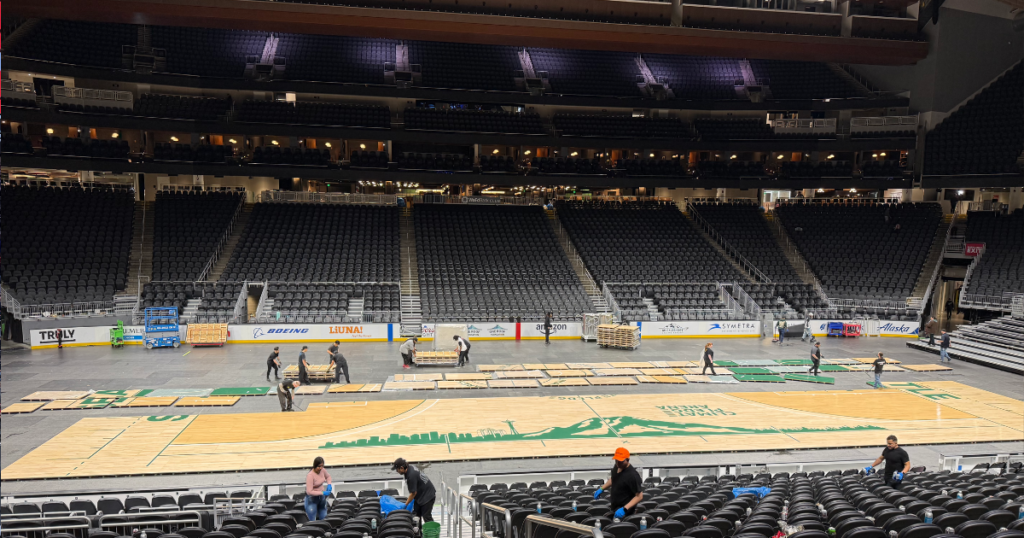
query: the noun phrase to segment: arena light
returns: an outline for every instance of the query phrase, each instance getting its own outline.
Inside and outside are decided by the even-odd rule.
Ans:
[[[833,159],[835,158],[834,154],[829,154],[831,155],[828,155],[827,159]]]
[[[578,156],[578,152],[577,151],[573,151],[570,155],[571,157],[575,157]]]
[[[823,188],[820,188],[816,191],[819,193],[823,193],[825,192]]]
[[[737,155],[733,154],[735,155],[731,155],[730,159],[733,160],[737,159]]]
[[[273,140],[271,141],[272,145],[277,146],[279,145],[279,142],[277,140]]]
[[[957,193],[958,196],[960,196],[964,195],[964,190],[958,190]]]
[[[879,155],[883,156],[882,157],[886,156],[886,153],[885,152],[881,152]]]
[[[530,150],[526,150],[524,153],[524,155],[528,155],[527,156],[531,154],[531,151]]]
[[[235,144],[238,142],[234,139],[229,139],[229,143],[234,144]]]
[[[366,145],[365,144],[361,144],[359,145],[360,149],[366,150],[364,149],[366,149]]]
[[[51,128],[47,128],[46,130],[47,134],[51,134],[51,136],[54,132],[55,131]]]
[[[872,154],[873,159],[874,158],[877,158],[879,155],[876,153]]]
[[[332,144],[329,142],[325,142],[325,147],[330,148],[332,147]]]
[[[779,155],[777,158],[777,160],[781,160],[785,157],[783,155]]]
[[[118,131],[117,133],[116,131],[111,134],[111,137],[115,139],[119,138],[120,135]]]
[[[494,149],[492,152],[492,154],[498,154],[499,152],[499,150],[498,149]]]
[[[655,156],[655,154],[654,153],[650,153],[649,157],[652,158],[656,157]]]
[[[857,194],[857,190],[856,188],[852,188],[851,187],[850,192],[855,194],[856,192]]]
[[[178,142],[179,141],[178,137],[174,136],[170,137],[170,140],[174,142]]]

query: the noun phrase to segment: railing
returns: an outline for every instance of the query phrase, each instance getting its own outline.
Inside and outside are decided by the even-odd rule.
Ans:
[[[238,498],[224,497],[226,498],[215,498],[213,508],[214,528],[220,528],[224,519],[259,509],[266,501],[264,497]]]
[[[364,311],[362,313],[362,323],[391,323],[390,318],[395,317],[400,320],[401,316],[401,310],[377,311]],[[374,321],[379,318],[382,321]]]
[[[943,256],[940,255],[930,276],[928,285],[924,293],[923,297],[911,297],[907,299],[907,303],[914,309],[918,311],[919,317],[923,314],[924,307],[931,296],[934,286],[943,265]],[[954,213],[947,230],[942,249],[944,253],[948,253],[950,249],[950,245],[954,238],[952,231],[956,224],[956,213],[954,207]],[[963,253],[963,237],[958,235],[961,251]]]
[[[905,131],[910,130],[915,131],[919,122],[918,115],[910,115],[906,116],[863,117],[851,118],[851,133],[874,131]]]
[[[499,535],[505,538],[514,538],[511,510],[488,503],[480,503],[480,518],[481,538],[490,538],[498,535],[493,531],[499,527],[503,527],[503,532]],[[486,533],[490,531],[490,536]]]
[[[98,526],[100,531],[110,531],[122,536],[132,536],[134,530],[141,527],[148,528],[156,528],[166,533],[171,533],[181,528],[188,527],[201,527],[201,514],[196,511],[166,511],[164,512],[145,512],[100,516]],[[154,521],[154,516],[164,516],[168,519]]]
[[[397,205],[398,196],[393,195],[360,194],[338,193],[321,193],[286,191],[274,191],[269,190],[261,192],[260,201],[265,203],[296,202],[332,203],[337,204],[361,204],[384,205]]]
[[[798,205],[830,205],[834,204],[853,205],[902,204],[902,199],[897,197],[879,198],[856,198],[828,197],[826,198],[781,198],[776,201],[776,206],[789,204]]]
[[[1011,302],[1011,314],[1014,319],[1024,319],[1024,294],[1019,294],[1012,297]]]
[[[232,323],[238,323],[246,317],[242,315],[247,311],[247,304],[248,290],[250,282],[248,281],[244,281],[233,311]],[[265,288],[266,283],[263,283]]]
[[[776,227],[778,236],[782,238],[785,242],[784,247],[793,251],[793,258],[791,258],[787,252],[787,258],[794,266],[794,268],[800,270],[804,274],[810,277],[815,291],[823,302],[829,303],[829,299],[813,270],[808,266],[802,254],[790,237],[777,212],[774,219],[770,223]],[[799,267],[792,262],[799,261]]]
[[[591,296],[599,295],[601,292],[592,276],[578,252],[575,248],[567,231],[561,224],[560,220],[556,218],[553,221],[556,227],[558,238],[562,244],[570,260],[576,269],[578,273],[582,273],[582,280],[586,293]]]
[[[4,515],[0,520],[0,524],[3,528],[2,532],[4,536],[18,535],[35,536],[63,533],[67,533],[84,536],[88,534],[91,527],[91,520],[80,512],[70,512],[68,516],[62,515],[58,516],[50,515],[40,517],[34,514],[24,517],[17,515]],[[82,531],[77,534],[73,531]]]
[[[965,307],[969,307],[969,301],[966,305],[964,302],[964,298],[967,294],[968,286],[969,286],[975,269],[978,265],[985,251],[985,246],[984,243],[970,264],[966,272],[960,294],[961,294],[959,305]]]
[[[964,235],[960,235],[952,236],[948,235],[944,247],[944,254],[949,255],[962,255],[965,251],[966,241]]]
[[[717,284],[720,296],[728,311],[729,311],[729,315],[728,319],[739,319],[746,311],[733,297],[725,287],[720,283]]]
[[[823,134],[836,133],[837,122],[835,118],[820,118],[818,119],[780,119],[772,122],[773,131],[780,134],[793,133],[810,133]]]
[[[243,212],[246,199],[242,195],[230,222],[219,240],[217,245],[210,258],[197,278],[196,281],[205,281],[207,277],[220,258],[224,247],[230,238],[237,223],[239,215]]]
[[[703,228],[705,232],[721,245],[723,249],[739,263],[743,268],[760,282],[765,283],[772,283],[771,279],[758,269],[707,222],[699,213],[695,205],[691,204],[688,207],[691,218]]]
[[[35,100],[36,96],[33,83],[13,81],[9,79],[5,79],[0,82],[0,88],[4,92],[23,94],[28,94],[26,95],[15,95],[14,98],[22,97],[27,98],[31,94],[31,100]]]
[[[614,319],[621,319],[621,310],[613,295],[608,287],[607,283],[603,283],[601,289],[602,293],[612,313]]]
[[[97,301],[93,302],[82,302],[51,304],[17,305],[17,314],[14,310],[10,311],[18,319],[22,320],[30,318],[79,318],[112,316],[116,315],[116,304],[112,301]],[[13,303],[7,303],[5,298],[5,304],[10,304],[13,308]]]
[[[255,319],[254,323],[347,323],[351,324],[364,322],[364,317],[361,315],[356,315],[344,310],[304,310],[292,309],[280,310],[276,308],[272,310],[264,312]],[[279,311],[281,315],[280,318],[276,317]]]
[[[961,292],[961,297],[959,303],[960,308],[994,310],[1008,312],[1012,312],[1015,298],[1020,296],[1010,292],[1006,292],[1002,295],[998,296],[975,294],[968,294]],[[964,288],[966,289],[967,283],[965,278]]]
[[[255,315],[250,323],[255,321],[258,322],[267,321],[265,308],[266,306],[266,302],[269,296],[269,286],[265,284],[263,287]]]
[[[604,536],[601,530],[596,527],[591,527],[552,518],[545,518],[538,515],[531,515],[526,518],[524,525],[524,538],[533,538],[534,534],[534,530],[535,526],[551,527],[559,531],[567,531],[585,536],[591,535],[595,538],[603,538]]]
[[[131,92],[125,91],[106,90],[83,88],[75,88],[63,86],[53,86],[51,90],[54,103],[59,104],[74,104],[109,107],[133,110],[133,96]]]
[[[892,301],[880,300],[858,299],[843,299],[833,298],[829,301],[832,308],[839,310],[851,310],[855,308],[867,308],[889,310],[897,310],[912,309],[907,301]]]
[[[731,294],[739,304],[743,307],[744,311],[751,315],[756,319],[761,319],[762,315],[762,309],[749,295],[742,287],[742,283],[734,282],[732,285],[732,290]]]

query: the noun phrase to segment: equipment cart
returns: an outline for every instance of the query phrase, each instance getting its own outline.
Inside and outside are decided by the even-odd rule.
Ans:
[[[164,347],[178,348],[181,343],[179,332],[177,307],[151,307],[145,309],[145,348],[150,349]]]

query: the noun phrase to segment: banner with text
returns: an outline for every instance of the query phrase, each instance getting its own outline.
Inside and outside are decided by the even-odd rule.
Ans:
[[[336,325],[311,325],[301,324],[257,325],[241,324],[229,326],[228,343],[323,342],[331,342],[336,340],[344,342],[362,341],[367,342],[385,342],[390,340],[393,333],[393,327],[388,324]]]
[[[678,338],[719,337],[723,336],[730,337],[760,337],[760,322],[751,320],[749,321],[683,321],[661,322],[644,322],[640,324],[642,338]]]

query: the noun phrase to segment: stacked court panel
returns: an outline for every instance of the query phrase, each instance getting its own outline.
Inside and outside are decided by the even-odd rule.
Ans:
[[[424,319],[433,322],[506,322],[511,318],[539,322],[548,311],[558,320],[577,320],[582,313],[594,311],[592,304],[540,207],[473,206],[429,205],[419,204],[414,211],[419,278]]]

